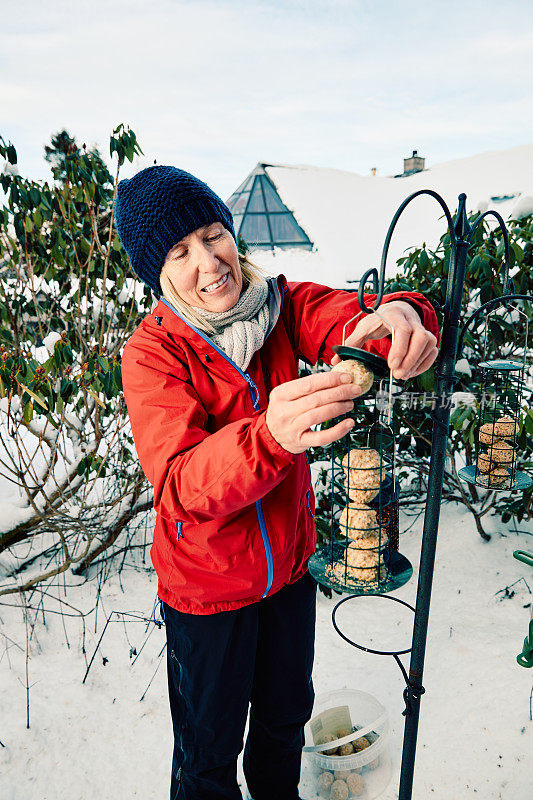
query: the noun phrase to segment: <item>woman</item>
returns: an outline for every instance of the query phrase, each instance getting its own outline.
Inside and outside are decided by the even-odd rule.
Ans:
[[[126,344],[122,362],[123,386],[138,456],[153,489],[157,517],[151,554],[166,624],[169,694],[174,733],[171,800],[240,800],[235,771],[250,703],[249,729],[243,764],[249,791],[254,800],[296,800],[304,725],[310,717],[313,703],[312,672],[316,587],[306,568],[315,547],[314,500],[305,449],[334,441],[347,433],[352,423],[347,419],[322,432],[310,428],[349,411],[359,391],[344,374],[331,372],[298,378],[298,359],[335,361],[331,347],[342,340],[342,325],[358,311],[356,295],[311,283],[287,283],[283,275],[266,280],[237,250],[231,212],[212,190],[193,176],[173,167],[153,166],[118,184],[116,211],[117,228],[134,270],[160,300]],[[401,292],[385,296],[379,313],[397,330],[392,348],[388,328],[375,314],[364,317],[346,342],[388,357],[396,378],[403,379],[425,371],[435,360],[438,331],[434,309],[421,295]]]

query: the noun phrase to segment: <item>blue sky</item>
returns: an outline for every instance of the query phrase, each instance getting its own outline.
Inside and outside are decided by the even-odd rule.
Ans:
[[[137,132],[147,162],[171,163],[196,173],[226,198],[257,162],[311,164],[355,171],[365,175],[375,166],[381,176],[402,171],[403,157],[418,148],[427,165],[533,141],[533,2],[520,0],[502,2],[457,0],[395,3],[388,0],[267,1],[207,0],[96,0],[83,4],[54,0],[21,2],[3,18],[0,33],[0,134],[16,144],[22,173],[35,178],[49,177],[42,149],[52,133],[65,126],[80,142],[97,143],[106,154],[109,135],[118,122],[126,122]]]

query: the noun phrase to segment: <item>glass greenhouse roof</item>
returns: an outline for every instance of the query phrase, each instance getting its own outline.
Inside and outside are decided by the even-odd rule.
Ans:
[[[255,249],[296,248],[311,250],[313,245],[306,233],[296,221],[292,213],[282,201],[273,183],[264,169],[265,165],[259,164],[230,197],[227,204],[233,215],[236,235],[241,236],[250,247]]]

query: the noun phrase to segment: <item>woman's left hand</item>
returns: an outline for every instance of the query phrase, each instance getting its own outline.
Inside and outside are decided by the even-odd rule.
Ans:
[[[354,332],[346,338],[345,345],[353,347],[360,347],[369,340],[379,339],[391,334],[391,330],[394,329],[394,341],[390,349],[387,360],[395,378],[405,380],[425,372],[434,362],[438,353],[436,337],[424,328],[417,312],[410,304],[402,301],[392,301],[379,306],[379,315],[370,313],[360,319]],[[340,357],[336,354],[330,363],[334,365],[340,362]]]

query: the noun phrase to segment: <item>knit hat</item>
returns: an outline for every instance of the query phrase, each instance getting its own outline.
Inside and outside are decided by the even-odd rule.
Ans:
[[[151,288],[159,299],[162,293],[159,278],[167,253],[183,238],[197,229],[219,221],[235,236],[231,212],[222,200],[204,183],[192,175],[176,167],[156,165],[142,170],[130,179],[123,179],[118,183],[115,207],[115,219],[118,235],[129,256],[132,268],[141,280]]]

